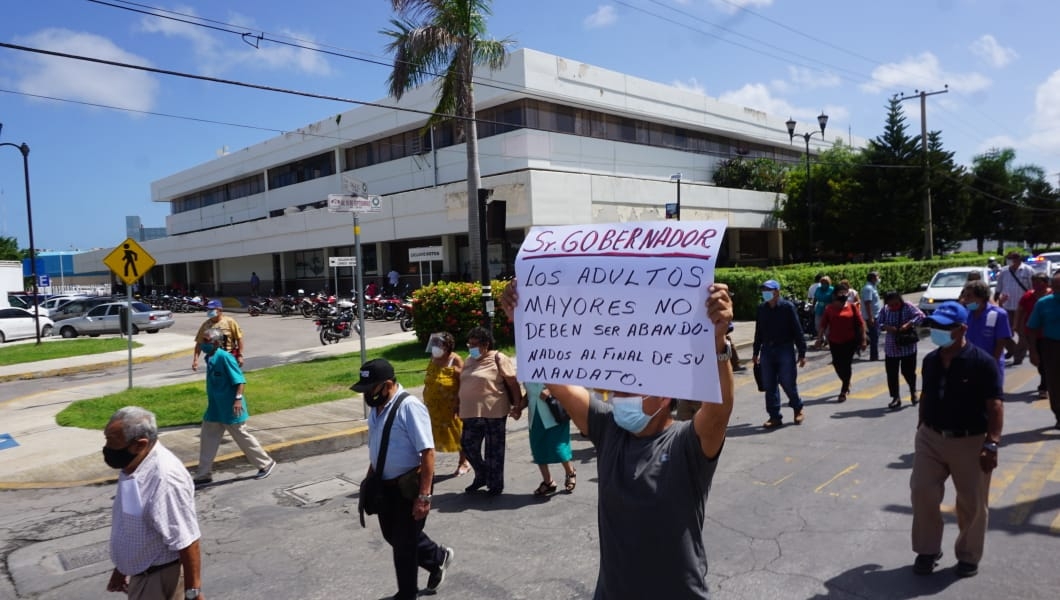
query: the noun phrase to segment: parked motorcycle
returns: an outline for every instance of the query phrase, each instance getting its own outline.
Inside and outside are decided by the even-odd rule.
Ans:
[[[413,304],[409,299],[402,302],[402,314],[399,320],[399,323],[402,331],[406,332],[414,329],[413,324]]]
[[[268,298],[253,297],[248,300],[248,312],[249,316],[254,317],[258,316],[267,311],[271,307],[271,302]]]
[[[355,319],[353,310],[354,304],[346,299],[338,302],[332,312],[315,320],[320,341],[322,345],[337,343],[342,339],[350,337],[352,332],[360,333],[359,325]]]

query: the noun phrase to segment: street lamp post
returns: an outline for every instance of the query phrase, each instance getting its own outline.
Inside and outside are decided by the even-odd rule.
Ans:
[[[676,198],[675,217],[679,222],[681,219],[681,181],[683,176],[681,172],[678,172],[670,176],[671,181],[676,181]]]
[[[33,230],[31,206],[30,180],[29,176],[28,159],[30,148],[25,142],[19,145],[12,143],[0,143],[0,147],[9,146],[19,150],[23,158],[26,205],[29,233],[29,246],[35,320],[36,340],[37,345],[41,343],[39,316],[38,282],[37,277],[35,248]],[[0,124],[0,131],[2,131],[2,124]]]
[[[826,125],[829,117],[822,112],[817,118],[820,127],[820,131],[810,131],[800,134],[804,138],[806,150],[805,153],[806,175],[806,198],[808,218],[808,224],[809,244],[808,249],[812,257],[814,244],[813,229],[813,216],[812,193],[810,163],[810,151],[809,144],[811,137],[815,134],[819,133],[823,141]],[[790,119],[785,123],[789,134],[789,141],[795,137],[796,120]]]

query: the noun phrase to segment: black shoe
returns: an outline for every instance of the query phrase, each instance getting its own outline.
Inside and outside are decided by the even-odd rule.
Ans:
[[[937,565],[942,556],[941,552],[934,554],[918,554],[913,566],[914,573],[920,575],[928,575],[932,573]]]
[[[978,569],[977,564],[963,561],[958,561],[955,570],[957,576],[963,578],[972,577],[978,574]]]
[[[486,493],[487,496],[494,497],[501,495],[503,492],[503,488],[487,488]]]
[[[455,555],[455,551],[450,547],[445,547],[445,555],[440,565],[433,571],[429,575],[426,585],[426,591],[435,592],[439,585],[444,581],[445,575],[451,561]]]
[[[763,428],[768,429],[775,429],[781,427],[783,424],[782,420],[778,418],[771,418],[763,424]]]
[[[474,493],[482,489],[486,485],[485,482],[473,481],[470,485],[466,487],[464,491],[469,494]]]
[[[201,477],[197,477],[193,479],[194,486],[200,486],[212,483],[212,476],[205,476]]]

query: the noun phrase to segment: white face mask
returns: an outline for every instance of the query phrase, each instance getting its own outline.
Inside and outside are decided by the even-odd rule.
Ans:
[[[431,351],[431,355],[435,358],[439,358],[445,355],[445,350],[438,346],[432,346]]]

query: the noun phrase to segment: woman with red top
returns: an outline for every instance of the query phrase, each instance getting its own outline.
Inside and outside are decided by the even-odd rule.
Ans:
[[[841,392],[836,400],[841,403],[845,402],[850,391],[853,357],[856,351],[867,347],[867,341],[865,325],[860,309],[849,301],[849,288],[841,283],[836,286],[832,296],[832,302],[826,307],[821,319],[818,338],[818,344],[827,339],[832,358],[832,365],[842,384]]]

